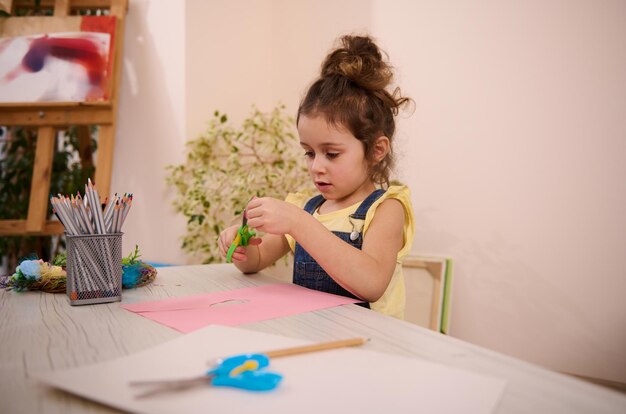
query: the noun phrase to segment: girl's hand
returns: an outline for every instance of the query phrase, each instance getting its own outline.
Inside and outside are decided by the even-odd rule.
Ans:
[[[296,206],[287,202],[269,197],[253,198],[248,204],[246,210],[246,216],[248,220],[248,225],[255,229],[266,233],[279,235],[292,234],[294,228],[304,211]]]
[[[221,256],[225,258],[230,247],[237,234],[237,232],[240,226],[238,225],[234,225],[227,228],[221,232],[218,241],[219,251]],[[247,247],[242,246],[238,246],[234,251],[232,257],[232,262],[242,262],[247,260]],[[248,246],[253,245],[257,245],[261,243],[261,239],[256,237],[250,238]]]

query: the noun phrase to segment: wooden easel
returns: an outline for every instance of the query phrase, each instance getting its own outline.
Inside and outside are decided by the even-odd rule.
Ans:
[[[43,235],[62,234],[64,230],[60,222],[48,219],[50,182],[55,140],[58,129],[65,129],[70,126],[77,126],[82,160],[87,161],[82,157],[91,157],[90,152],[82,149],[88,148],[90,140],[89,125],[99,125],[95,180],[100,194],[109,195],[114,151],[116,119],[125,18],[129,0],[41,0],[40,8],[54,9],[54,16],[12,17],[0,18],[0,36],[5,37],[74,31],[80,24],[81,16],[69,15],[74,11],[82,9],[109,9],[109,16],[115,16],[115,29],[113,38],[112,71],[109,75],[108,102],[45,102],[0,104],[0,126],[20,126],[37,128],[37,140],[27,219],[23,220],[0,220],[0,235]],[[34,0],[0,0],[0,5],[7,11],[13,11],[20,8],[34,8]]]

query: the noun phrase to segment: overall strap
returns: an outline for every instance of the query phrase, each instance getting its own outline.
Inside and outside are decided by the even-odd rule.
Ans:
[[[309,214],[313,214],[321,204],[325,201],[324,197],[320,194],[319,194],[308,201],[304,207],[304,210],[308,212]]]
[[[356,219],[365,220],[367,212],[373,203],[381,197],[387,190],[381,189],[377,189],[368,196],[361,204],[357,209],[350,217]]]
[[[360,205],[355,212],[350,216],[353,218],[364,220],[367,212],[373,203],[384,194],[386,190],[382,189],[377,189],[370,194]],[[309,214],[313,214],[325,200],[323,196],[320,194],[308,200],[303,209],[309,213]]]

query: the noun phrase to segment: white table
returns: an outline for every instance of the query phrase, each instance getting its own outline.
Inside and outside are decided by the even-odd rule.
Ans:
[[[112,359],[145,349],[177,337],[180,333],[121,308],[119,302],[95,305],[71,306],[66,295],[31,292],[22,293],[2,291],[0,297],[0,413],[102,413],[115,411],[107,407],[43,386],[31,378],[32,373],[74,367]],[[246,329],[317,341],[345,338],[351,336],[366,336],[372,340],[363,347],[375,351],[424,359],[508,380],[507,388],[496,413],[626,413],[626,396],[622,394],[564,375],[404,322],[393,319],[355,305],[350,305],[240,326]],[[161,268],[153,285],[123,291],[123,304],[255,286],[276,281],[263,273],[249,276],[243,275],[231,265],[216,265],[169,267]]]

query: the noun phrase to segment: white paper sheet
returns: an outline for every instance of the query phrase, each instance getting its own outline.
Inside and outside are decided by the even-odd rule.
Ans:
[[[258,352],[306,344],[306,341],[236,328],[212,325],[142,352],[108,362],[61,371],[39,374],[37,378],[47,384],[98,402],[130,412],[145,413],[313,413],[417,413],[491,413],[497,405],[506,384],[501,380],[422,360],[395,356],[354,348],[345,348],[272,359],[269,369],[285,376],[277,390],[260,393],[227,388],[202,387],[140,399],[133,398],[136,390],[127,384],[132,380],[174,378],[200,375],[208,369],[207,361],[219,357],[248,352]]]

